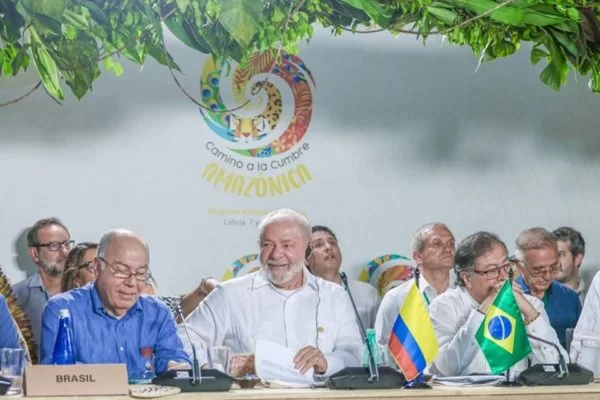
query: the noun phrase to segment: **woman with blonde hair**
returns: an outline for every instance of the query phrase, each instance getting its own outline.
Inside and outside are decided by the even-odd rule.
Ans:
[[[87,283],[96,279],[96,272],[93,268],[93,261],[96,255],[97,243],[87,242],[82,242],[73,247],[70,251],[66,259],[62,279],[62,292],[64,292],[83,286]]]

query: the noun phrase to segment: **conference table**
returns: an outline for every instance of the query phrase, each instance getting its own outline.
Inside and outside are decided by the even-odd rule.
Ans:
[[[448,397],[454,400],[481,400],[485,399],[502,400],[546,400],[576,399],[577,400],[600,399],[600,383],[592,383],[587,385],[566,386],[510,387],[483,386],[465,387],[456,387],[435,385],[430,389],[365,390],[296,389],[276,389],[270,388],[234,389],[228,392],[202,393],[182,393],[160,398],[172,400],[190,400],[195,399],[218,400],[314,400],[322,399],[329,400],[375,399],[379,400],[394,399],[440,400]],[[34,399],[45,400],[74,400],[78,399],[95,400],[131,400],[130,396],[91,396],[89,397],[38,397]]]

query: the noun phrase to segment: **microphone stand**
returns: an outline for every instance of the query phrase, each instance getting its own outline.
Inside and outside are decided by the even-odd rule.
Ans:
[[[344,287],[348,294],[355,314],[356,319],[359,325],[362,337],[365,341],[368,352],[369,366],[369,376],[368,381],[371,382],[375,381],[379,381],[379,373],[377,363],[370,343],[367,337],[365,328],[360,317],[359,313],[348,285],[347,276],[345,272],[341,272],[340,277],[343,283]]]
[[[374,354],[374,350],[371,346],[368,339],[365,342],[367,347],[369,362],[368,368],[360,367],[347,367],[330,376],[326,384],[330,389],[346,389],[350,390],[357,389],[401,389],[405,381],[404,376],[398,371],[388,366],[378,367]],[[349,296],[362,337],[367,338],[366,331],[360,319],[358,311],[351,292],[349,288],[346,274],[342,272],[340,275],[343,285]]]
[[[594,376],[593,372],[578,364],[568,364],[558,345],[550,341],[528,333],[528,337],[535,340],[553,347],[557,352],[559,361],[558,366],[555,364],[537,364],[530,367],[521,373],[518,380],[529,386],[554,385],[576,385],[587,384],[594,381]]]
[[[181,317],[183,327],[192,349],[192,370],[169,370],[153,379],[152,383],[160,385],[179,387],[182,392],[221,392],[230,390],[234,380],[230,375],[215,369],[204,369],[202,375],[195,346],[189,333],[181,307],[178,307],[177,310]]]

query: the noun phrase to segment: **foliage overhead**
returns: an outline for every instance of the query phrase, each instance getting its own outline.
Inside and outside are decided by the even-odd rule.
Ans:
[[[546,65],[540,75],[541,81],[556,91],[566,83],[569,69],[590,78],[590,87],[595,92],[600,92],[600,1],[573,0],[238,0],[0,0],[0,76],[15,76],[33,64],[47,93],[58,101],[64,99],[64,82],[79,99],[91,89],[102,68],[119,76],[124,72],[119,58],[124,57],[142,66],[149,56],[172,70],[180,70],[164,45],[163,29],[168,29],[184,44],[202,53],[210,54],[219,59],[233,59],[243,64],[254,52],[285,50],[290,53],[298,53],[298,43],[311,38],[315,24],[331,28],[333,34],[386,31],[395,35],[412,34],[425,40],[431,35],[443,35],[450,43],[469,46],[482,62],[511,55],[519,49],[522,42],[532,42],[531,61],[534,65],[543,59]]]

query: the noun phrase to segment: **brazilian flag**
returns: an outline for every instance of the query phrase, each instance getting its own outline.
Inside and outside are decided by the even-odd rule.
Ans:
[[[508,369],[531,353],[532,350],[528,339],[523,319],[512,290],[509,279],[504,284],[488,311],[482,324],[476,333],[475,337],[491,369],[492,373],[497,374],[501,373]]]

